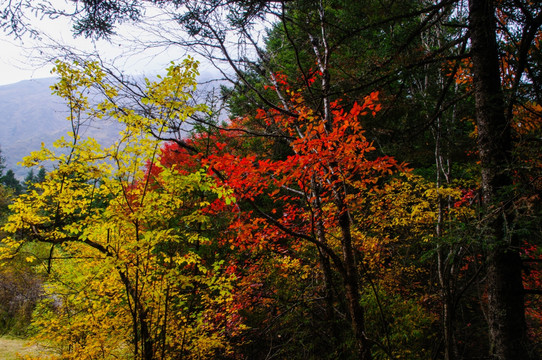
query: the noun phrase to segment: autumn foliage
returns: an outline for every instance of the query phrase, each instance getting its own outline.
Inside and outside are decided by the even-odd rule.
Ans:
[[[46,264],[47,282],[44,296],[34,313],[35,339],[53,347],[55,359],[219,359],[264,358],[271,348],[279,359],[298,355],[300,347],[308,358],[379,358],[410,359],[429,358],[440,350],[434,346],[444,312],[451,303],[458,313],[450,327],[458,330],[454,336],[462,350],[470,349],[461,343],[478,335],[483,320],[474,318],[485,294],[473,285],[484,264],[469,238],[475,238],[478,194],[472,182],[437,184],[420,175],[409,166],[379,152],[361,125],[383,111],[378,92],[372,92],[346,108],[339,99],[330,103],[328,117],[309,106],[303,94],[291,88],[286,75],[274,74],[276,85],[265,90],[285,95],[280,106],[262,109],[184,138],[174,136],[178,125],[198,113],[208,113],[206,106],[192,103],[198,64],[189,58],[179,65],[172,65],[158,82],[146,81],[145,97],[133,109],[123,103],[117,89],[107,82],[105,73],[94,63],[56,66],[61,79],[53,90],[72,106],[69,119],[75,132],[55,144],[65,152],[43,148],[24,161],[30,166],[47,160],[56,163],[46,180],[16,200],[4,230],[10,235],[2,240],[2,259],[13,259],[34,243],[44,247],[48,256],[29,256],[26,261]],[[118,142],[108,147],[78,135],[79,125],[86,117],[115,119],[122,127]],[[532,104],[517,111],[517,132],[540,131],[534,115],[539,106]],[[534,336],[539,336],[541,319],[536,299],[528,299],[528,314]],[[87,99],[91,88],[97,86],[106,91],[106,100],[93,107]],[[527,195],[516,203],[532,215],[534,195]],[[524,283],[537,288],[539,270],[534,268]],[[457,85],[468,83],[468,65],[457,74]],[[533,179],[540,163],[535,162],[530,170],[516,175]],[[525,256],[539,257],[536,246],[525,246]]]

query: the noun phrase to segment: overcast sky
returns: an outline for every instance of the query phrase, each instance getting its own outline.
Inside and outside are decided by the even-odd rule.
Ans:
[[[3,85],[20,81],[21,80],[32,78],[37,78],[51,76],[49,73],[49,69],[36,69],[25,64],[24,51],[16,44],[18,43],[3,33],[0,33],[0,85]]]
[[[53,20],[33,18],[31,23],[40,29],[41,39],[34,39],[27,37],[21,40],[8,35],[0,31],[0,85],[10,84],[23,80],[53,76],[50,72],[53,65],[46,59],[59,55],[53,50],[55,46],[66,45],[85,52],[94,53],[99,53],[101,58],[108,62],[113,60],[116,67],[132,75],[142,75],[152,76],[164,70],[168,65],[170,61],[185,57],[181,49],[170,48],[168,51],[150,50],[143,52],[139,50],[134,52],[128,39],[123,41],[118,37],[111,42],[103,41],[93,42],[83,37],[73,38],[71,30],[72,24],[66,19],[61,18]],[[142,30],[128,25],[124,25],[117,29],[121,37],[137,37]]]
[[[29,39],[19,40],[0,32],[0,86],[28,79],[50,77],[53,64],[46,60],[55,52],[47,46],[51,44],[51,40]],[[49,28],[51,38],[61,44],[71,46],[78,50],[94,53],[98,52],[103,59],[108,60],[118,59],[115,64],[127,72],[137,75],[141,74],[152,75],[164,69],[170,60],[177,56],[164,54],[158,55],[150,53],[127,57],[121,59],[125,49],[122,44],[112,44],[102,41],[94,44],[84,38],[72,39],[68,26],[59,27],[64,30]]]

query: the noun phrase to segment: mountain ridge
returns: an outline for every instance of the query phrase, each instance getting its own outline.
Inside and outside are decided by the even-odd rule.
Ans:
[[[53,142],[62,136],[66,135],[71,129],[70,123],[67,119],[68,113],[68,108],[61,98],[52,94],[51,86],[56,82],[56,78],[52,77],[28,80],[24,80],[16,83],[0,86],[0,148],[5,159],[6,169],[12,169],[20,180],[27,174],[29,170],[17,164],[32,152],[40,149],[43,142],[46,147],[51,147]],[[82,135],[95,137],[100,141],[113,142],[119,132],[104,122],[96,122],[85,128]]]

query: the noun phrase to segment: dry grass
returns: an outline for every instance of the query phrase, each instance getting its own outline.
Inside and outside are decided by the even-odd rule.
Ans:
[[[24,339],[15,338],[7,337],[0,337],[0,359],[5,360],[16,360],[21,358],[16,355],[22,355],[20,356],[28,355],[33,356],[46,355],[47,351],[37,345],[28,346],[28,340]]]

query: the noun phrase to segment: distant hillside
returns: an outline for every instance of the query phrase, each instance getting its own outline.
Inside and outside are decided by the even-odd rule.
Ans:
[[[60,98],[51,94],[50,86],[55,83],[56,78],[46,78],[23,81],[8,85],[0,86],[0,147],[3,155],[6,159],[6,167],[13,170],[18,178],[23,179],[30,170],[17,165],[20,161],[32,151],[39,150],[42,142],[49,147],[57,139],[71,131],[70,122],[66,119],[68,115],[67,107]],[[119,128],[117,124],[109,120],[92,121],[80,135],[93,137],[105,146],[111,144],[116,140]],[[202,84],[199,89],[198,101],[204,101],[207,93],[211,92],[218,93],[219,86],[225,82],[211,82],[212,72],[198,77]],[[188,124],[184,124],[182,133],[185,133],[192,127]],[[222,114],[221,119],[226,118]]]
[[[32,151],[38,150],[42,142],[49,147],[53,141],[66,134],[70,129],[70,123],[66,118],[68,114],[66,106],[61,99],[51,94],[50,86],[55,82],[55,78],[47,78],[23,81],[13,84],[0,86],[0,146],[8,169],[13,169],[19,178],[23,178],[29,170],[17,165],[20,161]],[[93,124],[85,130],[84,136],[93,136],[100,142],[108,144],[116,138],[117,132],[111,124],[102,122]]]

